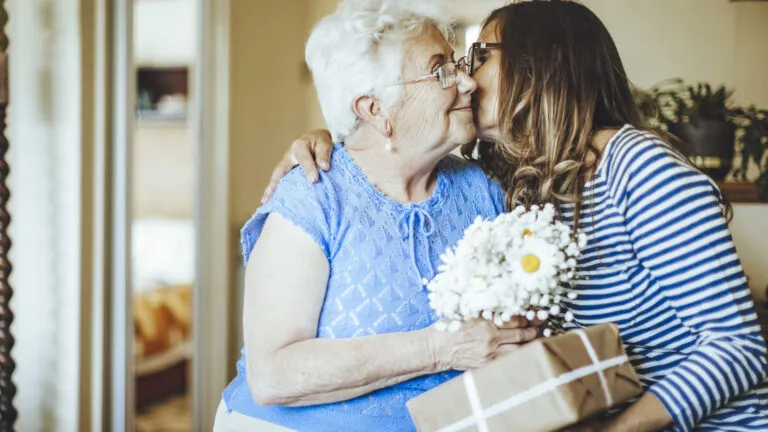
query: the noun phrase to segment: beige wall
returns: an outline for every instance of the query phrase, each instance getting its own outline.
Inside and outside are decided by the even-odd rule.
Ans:
[[[740,257],[746,273],[750,280],[750,284],[755,291],[764,298],[768,284],[768,262],[765,251],[768,244],[768,233],[764,227],[768,219],[768,204],[741,204],[734,206],[734,219],[729,227],[732,234]]]
[[[303,49],[306,33],[307,0],[256,1],[252,0],[231,0],[231,26],[230,179],[230,220],[234,226],[242,224],[257,207],[273,167],[291,142],[304,130],[306,125],[305,88]]]
[[[768,4],[756,2],[737,3],[715,0],[644,0],[640,2],[625,0],[583,0],[603,20],[616,42],[631,80],[644,87],[650,86],[666,78],[681,77],[690,82],[705,81],[715,84],[724,84],[736,89],[735,99],[740,103],[755,103],[768,108],[768,84],[764,78],[768,60],[768,50],[764,49],[768,41]]]
[[[325,128],[325,122],[317,98],[314,86],[310,77],[306,82],[304,87],[305,95],[305,101],[307,109],[306,126],[307,130],[318,128]],[[338,0],[310,0],[306,25],[306,37],[308,37],[315,24],[323,17],[333,12],[338,4]]]

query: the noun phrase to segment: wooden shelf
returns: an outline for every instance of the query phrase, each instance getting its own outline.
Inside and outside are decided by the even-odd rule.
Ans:
[[[185,67],[172,67],[164,68],[146,67],[137,69],[137,98],[139,98],[137,107],[140,113],[147,113],[149,117],[153,116],[152,112],[156,109],[158,104],[165,96],[181,96],[188,100],[189,94],[189,70]],[[144,101],[142,98],[144,92],[148,100]]]
[[[137,122],[141,123],[145,122],[160,123],[185,123],[187,120],[187,112],[167,114],[153,110],[137,110]]]
[[[724,196],[732,203],[757,203],[761,202],[758,198],[757,193],[757,189],[754,183],[748,182],[722,182],[717,184]]]

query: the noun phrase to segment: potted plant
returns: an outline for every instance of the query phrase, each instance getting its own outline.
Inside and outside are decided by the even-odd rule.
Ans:
[[[717,181],[723,181],[732,168],[736,136],[736,111],[731,102],[732,92],[723,86],[714,89],[708,84],[685,85],[681,79],[671,79],[658,84],[650,89],[650,94],[657,107],[657,119],[667,130],[687,144],[691,160],[694,164]]]
[[[657,84],[647,91],[636,88],[632,89],[634,98],[649,127],[665,129],[683,140],[689,147],[692,162],[719,182],[724,180],[731,169],[735,146],[740,149],[741,157],[739,166],[734,172],[734,177],[742,181],[753,181],[748,178],[748,169],[751,161],[758,166],[758,174],[754,181],[759,199],[768,203],[768,161],[765,156],[768,149],[768,110],[757,109],[753,106],[746,109],[734,106],[731,101],[732,92],[722,85],[713,91],[709,84],[700,83],[695,86],[686,86],[681,79],[670,79]]]
[[[743,181],[749,181],[747,175],[750,159],[758,166],[758,177],[754,180],[759,200],[768,202],[768,161],[765,157],[765,153],[768,148],[768,110],[759,110],[753,106],[746,109],[736,108],[733,113],[734,120],[739,130],[738,142],[741,153],[741,162],[733,176]]]

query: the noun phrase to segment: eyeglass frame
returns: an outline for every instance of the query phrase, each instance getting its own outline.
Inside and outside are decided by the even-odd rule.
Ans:
[[[437,69],[434,73],[394,84],[392,85],[403,85],[415,83],[433,79],[437,79],[440,87],[443,90],[451,88],[458,84],[458,73],[463,72],[468,75],[470,75],[469,71],[470,67],[466,56],[456,61],[449,61],[439,65]],[[440,74],[441,70],[445,70],[445,68],[452,65],[455,69],[455,74],[450,84],[442,85],[443,80],[440,79]]]
[[[469,68],[468,75],[471,76],[475,73],[475,51],[478,49],[500,49],[504,46],[502,43],[494,43],[478,42],[474,42],[470,47],[468,54],[465,58],[468,58]]]

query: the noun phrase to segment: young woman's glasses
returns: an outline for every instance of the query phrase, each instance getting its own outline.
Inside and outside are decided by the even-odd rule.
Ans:
[[[487,61],[489,51],[493,49],[502,49],[502,43],[492,43],[476,42],[471,45],[468,53],[469,65],[468,73],[471,77],[478,68]]]

